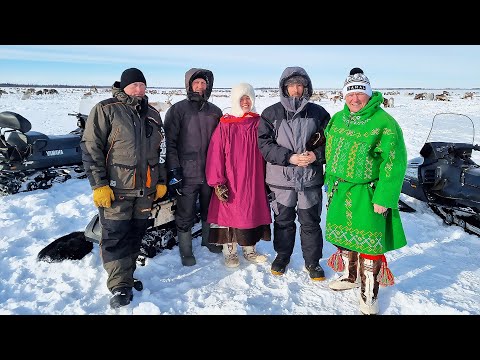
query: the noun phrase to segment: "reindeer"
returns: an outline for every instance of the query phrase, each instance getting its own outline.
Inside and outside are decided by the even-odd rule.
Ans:
[[[166,93],[167,99],[165,102],[149,102],[149,105],[153,106],[157,111],[162,112],[166,111],[172,106],[171,99],[175,92],[174,90],[170,91],[171,92]]]
[[[450,101],[450,100],[446,94],[444,93],[443,93],[439,95],[435,95],[435,99],[433,100],[438,101]]]
[[[394,98],[392,97],[388,98],[384,98],[383,103],[384,108],[389,107],[394,107]]]
[[[86,99],[92,97],[92,93],[90,91],[85,93],[84,93],[81,99]]]

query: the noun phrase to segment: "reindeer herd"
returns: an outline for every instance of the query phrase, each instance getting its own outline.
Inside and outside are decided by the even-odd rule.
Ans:
[[[462,94],[453,94],[446,90],[439,94],[435,94],[431,92],[422,92],[420,93],[406,92],[404,96],[413,96],[413,100],[450,101],[455,96],[461,96],[460,99],[472,99],[479,96],[476,91],[468,91]],[[152,88],[147,90],[148,95],[163,95],[167,99],[163,101],[150,101],[150,104],[156,108],[160,112],[166,112],[172,105],[173,96],[185,96],[185,89],[180,89],[164,90]],[[22,93],[21,99],[24,100],[46,95],[56,95],[60,93],[55,89],[40,89],[30,88],[26,89],[16,88],[16,92],[8,91],[0,89],[0,98],[3,94]],[[341,90],[315,90],[311,96],[310,100],[314,102],[319,102],[325,100],[331,101],[334,103],[344,101]],[[90,98],[102,91],[108,93],[112,92],[110,88],[104,88],[99,90],[96,86],[92,86],[88,92],[79,88],[65,89],[65,91],[73,92],[78,91],[82,91],[82,99]],[[395,90],[393,91],[386,91],[382,92],[384,98],[383,105],[386,108],[394,108],[395,100],[394,96],[400,95],[399,91]],[[268,96],[277,98],[279,94],[278,89],[262,89],[256,93],[258,97]],[[231,92],[227,89],[217,89],[210,95],[213,97],[229,97]]]

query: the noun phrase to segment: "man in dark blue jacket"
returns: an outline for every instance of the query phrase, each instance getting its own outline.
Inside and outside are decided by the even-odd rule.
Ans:
[[[166,164],[168,172],[169,187],[177,193],[177,206],[175,217],[181,261],[184,266],[192,266],[196,264],[192,248],[192,229],[196,214],[196,204],[199,197],[202,225],[202,246],[206,246],[211,252],[222,253],[222,247],[208,243],[210,225],[207,221],[208,208],[212,192],[212,188],[206,183],[205,167],[208,147],[212,135],[222,115],[221,109],[208,101],[212,91],[214,78],[211,70],[192,68],[185,73],[185,86],[187,93],[187,98],[171,106],[165,115],[166,153]]]

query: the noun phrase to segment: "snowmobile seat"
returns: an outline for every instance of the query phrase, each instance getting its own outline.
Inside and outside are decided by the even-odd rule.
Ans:
[[[465,184],[474,187],[478,189],[480,189],[480,168],[478,167],[472,168],[474,167],[467,169],[464,173],[464,180]]]
[[[5,112],[0,112],[0,128],[7,128],[20,131],[23,133],[25,133],[31,130],[31,124],[29,120],[18,114],[13,112],[7,111],[3,111]]]
[[[74,134],[66,134],[64,135],[50,135],[47,137],[48,141],[47,147],[45,150],[68,149],[79,147],[81,136]]]
[[[51,150],[75,148],[79,146],[80,138],[79,136],[74,134],[58,135],[46,135],[42,133],[34,131],[30,131],[24,134],[17,132],[11,132],[7,140],[10,145],[16,146],[20,151],[25,152],[28,146],[33,146],[37,150]]]
[[[25,153],[30,145],[30,148],[36,141],[40,141],[45,143],[48,141],[48,137],[40,132],[30,131],[26,133],[22,133],[17,131],[10,133],[7,139],[7,143],[11,145],[16,147],[20,152]]]

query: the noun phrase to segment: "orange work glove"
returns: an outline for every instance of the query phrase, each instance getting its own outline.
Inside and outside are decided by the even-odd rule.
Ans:
[[[156,186],[156,193],[154,198],[154,202],[155,201],[164,197],[167,191],[167,187],[166,185],[158,184]]]
[[[100,207],[109,208],[111,207],[111,202],[115,200],[114,194],[112,189],[111,189],[109,185],[105,185],[105,186],[100,187],[93,190],[93,200],[96,207]]]

